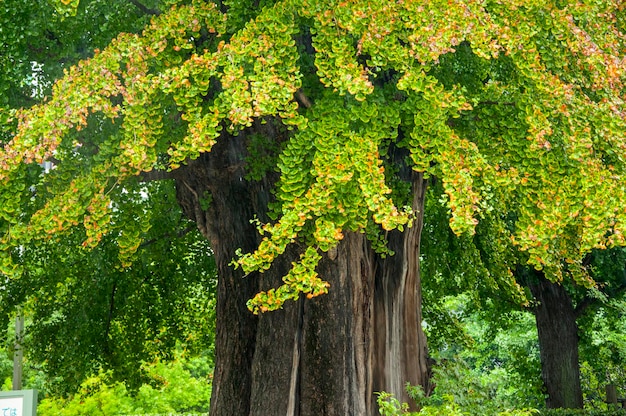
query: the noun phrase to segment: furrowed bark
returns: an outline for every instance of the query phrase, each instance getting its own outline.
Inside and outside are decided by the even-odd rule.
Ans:
[[[234,249],[253,250],[258,244],[258,234],[249,221],[255,213],[256,195],[249,188],[249,184],[245,181],[242,160],[245,148],[242,136],[219,141],[211,153],[202,155],[187,166],[177,171],[176,183],[179,202],[185,213],[196,222],[200,231],[210,240],[216,262],[218,274],[215,351],[216,359],[211,406],[211,415],[217,416],[248,415],[250,410],[250,397],[252,389],[251,369],[254,356],[258,319],[246,309],[246,301],[259,291],[259,279],[255,276],[243,277],[241,270],[234,270],[229,264],[234,257]],[[202,207],[208,205],[208,209],[204,211]]]
[[[376,319],[375,328],[377,332],[375,347],[375,391],[390,391],[405,402],[410,402],[404,386],[407,382],[422,387],[427,394],[431,393],[430,376],[430,369],[426,338],[421,325],[422,320],[421,295],[421,280],[419,262],[421,231],[423,226],[423,212],[426,185],[422,174],[413,173],[413,198],[412,207],[416,215],[414,225],[403,233],[395,232],[389,234],[389,246],[395,252],[394,256],[378,260],[376,285]]]

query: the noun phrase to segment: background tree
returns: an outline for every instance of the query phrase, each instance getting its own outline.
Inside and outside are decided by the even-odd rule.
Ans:
[[[463,2],[350,2],[287,0],[259,5],[246,2],[180,2],[153,19],[141,35],[121,34],[108,46],[71,69],[55,86],[49,101],[15,115],[20,124],[0,156],[1,271],[14,280],[21,272],[18,247],[65,232],[81,222],[86,230],[85,247],[93,247],[107,235],[137,236],[121,246],[122,259],[142,243],[137,223],[112,223],[111,191],[139,178],[175,178],[178,203],[212,244],[220,277],[218,287],[215,384],[211,414],[373,414],[373,390],[387,390],[400,395],[406,381],[429,388],[425,338],[421,330],[419,251],[426,173],[441,180],[454,233],[474,233],[476,222],[490,220],[493,239],[524,254],[524,261],[556,281],[568,276],[591,286],[580,259],[594,248],[624,244],[623,139],[623,6],[613,2],[598,4]],[[37,164],[53,158],[66,183],[46,193],[47,178],[38,175]],[[257,312],[284,308],[276,313],[253,317],[243,305]],[[514,226],[501,214],[516,206]],[[236,255],[237,271],[228,265]]]
[[[122,31],[140,31],[150,16],[132,3],[127,1],[110,1],[92,0],[80,2],[75,9],[54,1],[8,0],[3,2],[3,7],[0,13],[0,26],[3,30],[0,34],[0,137],[7,137],[9,109],[33,105],[50,92],[51,85],[56,79],[63,75],[63,71],[91,54],[94,48],[103,48]],[[154,6],[149,0],[145,5]]]
[[[606,400],[606,384],[612,384],[616,386],[618,397],[622,397],[626,391],[626,376],[622,365],[626,351],[625,337],[622,330],[624,323],[624,300],[622,296],[620,300],[615,298],[606,301],[606,305],[597,305],[586,312],[578,321],[581,332],[580,350],[582,383],[586,403],[591,402],[597,403]]]
[[[497,414],[508,409],[534,408],[546,413],[546,396],[541,375],[541,367],[536,323],[532,311],[498,311],[485,305],[485,299],[479,304],[468,294],[447,297],[437,312],[449,314],[455,321],[454,337],[442,333],[430,320],[429,308],[425,308],[430,349],[437,360],[434,370],[434,382],[436,386],[433,396],[421,402],[430,405],[443,405],[449,401],[448,396],[465,411],[471,414]],[[623,300],[612,299],[611,306],[600,307],[594,313],[590,308],[577,321],[580,331],[581,384],[584,397],[585,410],[564,412],[568,414],[605,414],[614,407],[605,403],[607,381],[616,385],[619,398],[624,390],[624,380],[619,361],[623,355],[623,316],[610,312],[622,309]],[[424,293],[426,304],[430,304],[428,293]]]
[[[175,202],[173,183],[127,183],[110,194],[115,212],[111,221],[137,223],[144,242],[132,256],[119,256],[119,247],[130,239],[113,232],[93,251],[84,250],[85,229],[80,226],[52,241],[21,246],[17,256],[26,269],[20,281],[6,281],[0,300],[0,315],[4,323],[18,305],[28,314],[27,363],[43,368],[47,374],[45,386],[38,384],[46,393],[67,394],[76,390],[85,378],[103,367],[111,370],[114,380],[125,380],[129,389],[136,389],[145,379],[140,363],[171,354],[175,343],[182,340],[189,353],[207,352],[212,344],[213,332],[214,266],[207,243],[182,216]],[[53,81],[63,74],[63,70],[93,54],[94,48],[105,47],[120,31],[139,31],[156,11],[154,2],[100,1],[84,1],[74,7],[53,2],[7,1],[0,12],[0,117],[0,141],[5,139],[10,126],[6,124],[7,109],[31,105],[50,92]],[[35,183],[42,172],[47,170],[47,185],[38,189],[36,198],[46,199],[45,193],[53,193],[68,180],[67,174],[56,170],[52,161],[44,167],[32,167],[30,179]],[[95,134],[107,134],[107,126],[91,126],[82,131],[83,137]],[[78,152],[74,155],[77,165],[81,160]],[[126,267],[132,258],[134,267]],[[87,154],[95,149],[82,150]]]
[[[453,294],[469,296],[474,307],[481,312],[481,316],[495,328],[509,326],[508,317],[512,311],[527,310],[533,312],[539,334],[538,342],[541,352],[542,374],[547,394],[548,407],[583,407],[583,397],[579,366],[579,338],[587,336],[579,329],[578,320],[589,320],[597,307],[605,308],[614,301],[619,302],[624,290],[624,252],[622,248],[595,250],[588,254],[583,261],[586,275],[595,282],[593,286],[576,284],[571,277],[560,282],[552,282],[545,277],[543,271],[537,271],[524,265],[524,253],[517,253],[514,247],[505,248],[505,244],[492,237],[498,233],[488,229],[493,222],[487,218],[480,223],[474,236],[456,238],[440,218],[447,216],[435,198],[437,193],[435,189],[427,205],[424,252],[424,277],[427,305],[424,313],[438,332],[446,325],[447,313],[438,300]],[[443,334],[436,334],[437,338],[451,340],[456,327],[448,321],[449,327]],[[514,207],[499,215],[506,215],[512,225],[516,215]],[[602,370],[597,375],[603,379]]]
[[[524,273],[519,277],[529,288],[533,297],[532,309],[536,319],[542,362],[542,374],[548,395],[548,407],[583,407],[583,394],[580,371],[579,341],[583,333],[578,323],[587,314],[593,314],[598,307],[605,307],[610,304],[609,299],[619,300],[626,286],[624,279],[624,253],[621,248],[607,251],[595,251],[586,256],[584,263],[590,277],[594,278],[595,285],[587,288],[571,284],[571,280],[556,284],[540,273]]]
[[[203,352],[213,345],[214,323],[215,269],[209,246],[176,208],[172,184],[163,182],[121,188],[110,196],[119,209],[114,210],[112,223],[135,221],[142,225],[144,242],[130,258],[120,259],[120,246],[126,237],[110,232],[97,247],[90,251],[84,249],[85,231],[78,227],[58,240],[23,247],[19,254],[24,271],[20,280],[8,281],[0,300],[0,307],[4,317],[11,316],[15,305],[20,305],[29,319],[26,353],[32,362],[45,363],[44,370],[49,376],[46,388],[50,393],[65,394],[75,391],[86,377],[101,370],[111,370],[114,380],[124,380],[128,389],[136,389],[145,379],[141,371],[141,363],[154,361],[157,357],[167,358],[178,343],[191,354]]]

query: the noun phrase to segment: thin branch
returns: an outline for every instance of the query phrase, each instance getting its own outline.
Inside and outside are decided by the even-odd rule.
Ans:
[[[106,324],[105,330],[104,343],[104,351],[106,355],[110,355],[110,350],[109,339],[110,331],[113,318],[113,315],[115,307],[115,297],[117,289],[117,281],[113,285],[112,290],[110,296],[109,307]]]
[[[184,180],[179,181],[183,184],[194,197],[195,201],[193,205],[194,214],[194,218],[190,218],[195,221],[200,228],[200,224],[205,225],[205,221],[203,219],[201,204],[200,203],[201,199],[197,192]]]
[[[138,248],[144,248],[159,241],[164,239],[177,238],[181,238],[183,237],[197,228],[196,224],[192,224],[185,228],[180,230],[175,233],[166,233],[162,236],[145,241],[140,244]]]
[[[295,97],[298,102],[299,103],[304,106],[304,107],[309,108],[313,105],[312,104],[309,98],[303,93],[301,89],[300,89],[295,92]]]
[[[148,182],[162,180],[170,179],[174,179],[174,175],[170,172],[161,170],[154,170],[147,172],[141,172],[139,175],[139,179],[143,182]]]
[[[485,101],[482,101],[478,102],[478,105],[498,105],[515,106],[516,104],[515,102],[505,101],[494,101],[489,100]]]
[[[585,296],[582,301],[577,304],[574,313],[576,318],[578,318],[591,306],[595,306],[599,301],[599,299],[594,297],[589,296]],[[613,293],[612,292],[609,296],[614,298],[619,296],[626,292],[626,284],[620,284]]]
[[[161,14],[161,10],[153,9],[149,8],[139,1],[137,0],[127,0],[139,9],[143,13],[148,15],[152,15],[156,16]]]

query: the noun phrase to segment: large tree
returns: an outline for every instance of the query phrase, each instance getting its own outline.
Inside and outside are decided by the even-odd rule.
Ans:
[[[450,211],[450,225],[455,234],[473,233],[476,223],[508,204],[516,206],[514,227],[507,218],[494,218],[495,240],[505,238],[526,255],[529,265],[561,280],[564,266],[579,280],[589,282],[579,259],[595,247],[624,244],[624,141],[624,10],[620,2],[448,1],[210,1],[191,0],[160,10],[141,34],[121,34],[109,45],[65,72],[47,101],[15,114],[16,128],[0,155],[1,272],[11,279],[20,278],[19,247],[61,236],[78,223],[85,228],[85,250],[109,235],[120,236],[120,258],[130,257],[141,241],[140,223],[113,224],[111,192],[129,181],[175,179],[178,203],[209,240],[219,269],[215,376],[211,415],[258,414],[375,414],[373,391],[385,390],[402,396],[406,381],[429,389],[426,342],[421,329],[419,254],[426,175],[436,176],[443,185],[442,200]],[[53,159],[60,179],[53,183],[37,173],[37,165]],[[583,236],[572,245],[571,233]]]

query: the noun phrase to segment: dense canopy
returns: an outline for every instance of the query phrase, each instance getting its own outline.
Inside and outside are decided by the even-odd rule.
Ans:
[[[148,172],[172,170],[210,150],[215,143],[257,122],[281,121],[285,139],[277,143],[260,139],[255,150],[262,156],[249,163],[259,176],[267,169],[280,170],[274,207],[275,222],[258,225],[265,237],[255,253],[243,253],[236,263],[246,271],[264,270],[294,242],[302,243],[301,258],[284,278],[285,285],[259,294],[251,305],[254,310],[273,309],[302,292],[313,296],[327,292],[328,285],[314,271],[322,253],[333,249],[346,231],[366,232],[373,241],[380,241],[386,230],[401,229],[412,222],[407,195],[391,164],[394,149],[408,149],[410,167],[441,179],[453,231],[472,233],[477,222],[514,204],[514,218],[500,218],[493,230],[516,246],[533,266],[559,271],[564,265],[583,282],[586,278],[579,260],[593,248],[625,244],[624,171],[626,120],[624,112],[624,6],[621,2],[499,1],[327,1],[285,0],[256,10],[239,1],[223,5],[198,0],[176,4],[153,19],[141,34],[123,33],[90,58],[69,69],[53,88],[53,95],[40,104],[13,113],[18,127],[0,154],[0,224],[3,274],[17,278],[21,269],[10,257],[17,247],[64,232],[78,223],[85,227],[84,247],[92,247],[113,230],[111,190]],[[139,224],[125,223],[120,235],[120,256],[127,256],[139,246]],[[54,174],[42,176],[38,165],[53,160]],[[255,163],[275,156],[275,164]]]

